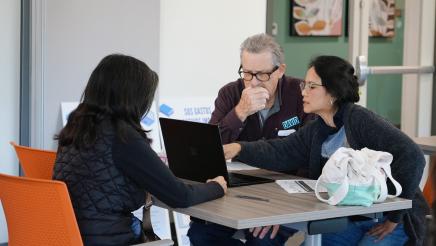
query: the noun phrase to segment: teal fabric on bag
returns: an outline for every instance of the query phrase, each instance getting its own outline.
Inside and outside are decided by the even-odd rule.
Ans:
[[[379,195],[381,190],[379,186],[372,185],[370,186],[363,186],[349,185],[349,189],[344,199],[340,201],[338,205],[359,205],[367,207],[371,206],[375,200],[377,200],[378,195]],[[333,196],[333,195],[339,187],[341,185],[332,183],[322,185],[327,189],[329,196]]]

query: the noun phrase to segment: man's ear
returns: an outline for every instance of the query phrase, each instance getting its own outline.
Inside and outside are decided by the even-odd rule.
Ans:
[[[287,68],[286,64],[282,64],[279,66],[279,70],[278,68],[280,75],[279,73],[280,76],[278,77],[281,77],[285,74],[286,70],[286,66]]]

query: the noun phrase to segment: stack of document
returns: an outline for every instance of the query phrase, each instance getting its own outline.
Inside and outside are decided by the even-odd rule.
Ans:
[[[294,179],[296,180],[276,180],[276,183],[286,191],[289,193],[305,193],[314,192],[315,190],[316,180],[301,180],[303,179],[298,180]],[[324,187],[320,186],[319,188],[321,193],[322,192],[327,192],[327,191]]]
[[[227,165],[227,167],[228,171],[232,171],[249,170],[257,170],[258,168],[251,166],[248,165],[244,163],[240,162],[229,162],[228,160]]]

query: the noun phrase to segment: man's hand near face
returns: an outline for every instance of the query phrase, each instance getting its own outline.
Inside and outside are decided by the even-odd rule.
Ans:
[[[265,88],[261,87],[246,87],[242,92],[241,98],[235,109],[236,114],[241,121],[244,122],[248,116],[249,116],[265,108],[266,104],[269,99],[269,93]]]

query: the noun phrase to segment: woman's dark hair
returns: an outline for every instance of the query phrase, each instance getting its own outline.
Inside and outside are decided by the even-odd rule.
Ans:
[[[77,108],[69,115],[67,124],[55,138],[59,141],[59,146],[66,146],[72,144],[77,148],[87,147],[93,144],[96,139],[97,128],[104,118],[110,120],[116,129],[116,133],[121,139],[125,139],[125,130],[127,126],[132,127],[146,139],[146,131],[143,130],[140,124],[141,119],[150,109],[158,83],[158,75],[143,62],[135,58],[129,56],[118,54],[112,54],[103,58],[94,70],[91,75],[81,98],[81,102]]]
[[[358,102],[360,98],[357,78],[354,74],[354,69],[352,65],[348,62],[340,57],[332,56],[318,56],[312,60],[309,64],[308,68],[314,67],[317,74],[321,79],[322,83],[325,87],[328,93],[332,95],[335,99],[335,105],[338,106],[348,102]]]

